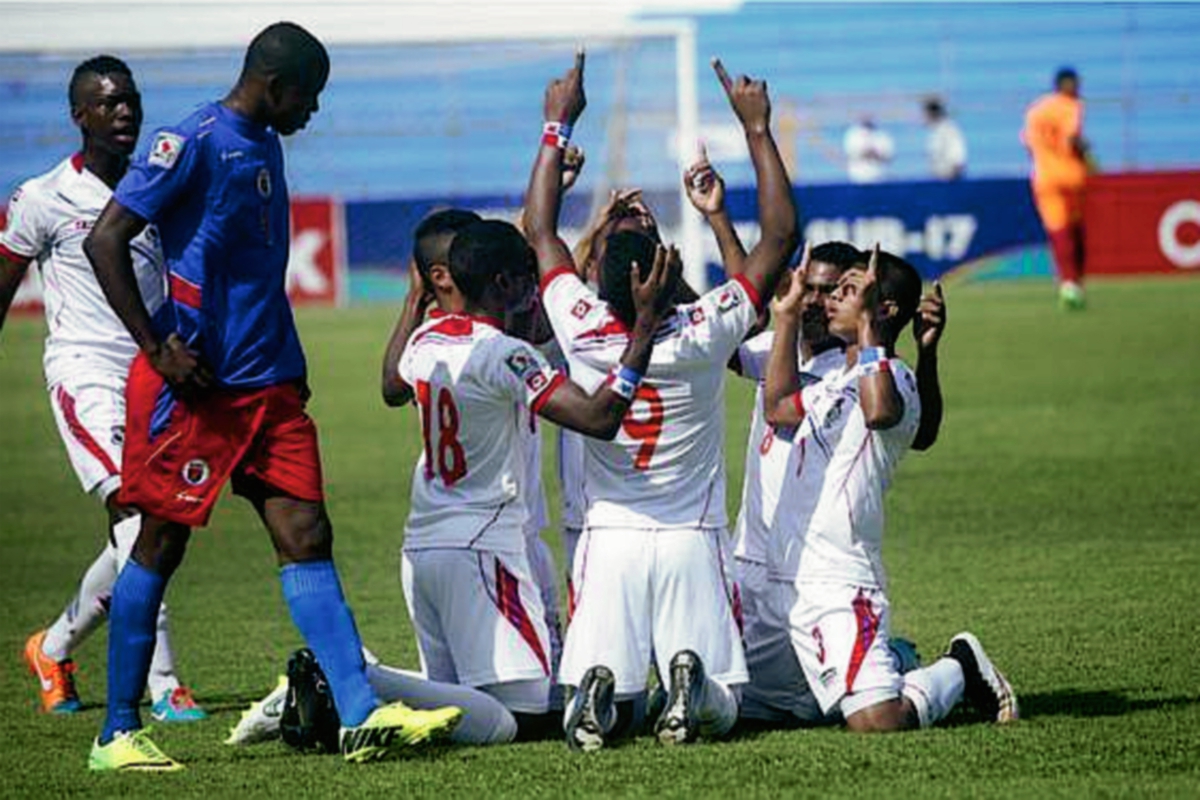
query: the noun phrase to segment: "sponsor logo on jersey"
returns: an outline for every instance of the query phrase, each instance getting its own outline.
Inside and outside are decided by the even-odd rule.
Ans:
[[[177,160],[184,144],[185,138],[176,134],[164,131],[158,133],[151,146],[148,156],[148,164],[168,169],[172,168]]]
[[[520,379],[525,380],[534,372],[540,372],[539,366],[533,357],[529,354],[520,350],[515,350],[505,358],[505,362],[510,371]]]
[[[589,314],[592,309],[592,305],[585,300],[578,300],[571,310],[571,315],[581,320],[585,318]]]
[[[738,307],[742,302],[740,294],[732,288],[727,288],[718,295],[717,304],[718,311],[724,314]]]
[[[532,392],[538,392],[548,384],[549,380],[543,372],[538,371],[528,375],[525,379],[525,384]]]
[[[703,308],[696,305],[688,310],[687,315],[689,324],[696,326],[703,324],[705,320],[705,314]]]
[[[271,195],[272,189],[269,170],[263,166],[258,172],[256,178],[256,187],[260,196],[264,199],[269,199]]]
[[[201,459],[192,459],[185,464],[181,472],[184,481],[190,485],[196,487],[203,485],[209,479],[211,471],[209,466],[205,460]]]
[[[837,668],[829,668],[822,672],[818,678],[823,686],[827,687],[836,681],[838,672]]]
[[[125,429],[123,425],[116,425],[111,430],[111,441],[114,446],[122,447],[124,443],[125,433]]]

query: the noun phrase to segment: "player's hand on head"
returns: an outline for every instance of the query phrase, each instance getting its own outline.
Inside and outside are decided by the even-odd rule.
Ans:
[[[936,281],[933,290],[923,295],[913,322],[913,333],[919,349],[925,351],[935,350],[945,329],[947,319],[944,295],[941,281]]]
[[[429,307],[435,300],[432,286],[427,284],[414,259],[410,260],[408,269],[409,277],[409,292],[405,299],[423,311]]]
[[[678,275],[681,268],[681,261],[678,249],[673,246],[667,247],[660,245],[655,248],[655,256],[649,273],[643,281],[640,275],[640,268],[636,261],[631,265],[630,274],[631,287],[635,311],[638,318],[644,320],[656,319],[667,306],[674,275]]]
[[[586,106],[586,98],[583,85],[585,57],[584,51],[580,49],[576,54],[574,66],[562,77],[552,80],[547,87],[544,98],[544,120],[550,122],[564,122],[573,126]]]
[[[766,81],[753,80],[743,74],[732,79],[719,58],[713,58],[712,65],[717,76],[736,115],[746,130],[750,132],[766,132],[769,128],[769,122],[771,108]]]
[[[811,242],[806,242],[801,258],[800,263],[795,270],[785,271],[770,304],[771,313],[778,318],[798,318],[801,310],[805,284],[805,278],[811,257]]]
[[[162,375],[169,385],[184,397],[210,387],[213,379],[211,371],[176,333],[172,333],[149,357],[153,368]]]
[[[583,148],[574,144],[570,144],[563,153],[562,178],[562,189],[565,193],[576,183],[583,169],[586,160]]]
[[[725,189],[724,180],[709,161],[705,145],[701,142],[698,147],[697,160],[685,171],[683,179],[688,198],[694,207],[703,214],[710,215],[719,213],[724,209]]]

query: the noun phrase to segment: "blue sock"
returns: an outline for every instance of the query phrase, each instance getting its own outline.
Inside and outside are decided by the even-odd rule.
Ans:
[[[380,705],[367,680],[361,642],[352,614],[345,600],[333,561],[315,561],[284,565],[280,573],[283,592],[294,623],[314,653],[329,682],[342,725],[352,727],[360,724]]]
[[[133,731],[141,728],[138,707],[144,692],[156,640],[156,622],[166,585],[166,579],[130,558],[114,584],[109,619],[108,684],[107,717],[99,740],[106,745],[116,732]]]

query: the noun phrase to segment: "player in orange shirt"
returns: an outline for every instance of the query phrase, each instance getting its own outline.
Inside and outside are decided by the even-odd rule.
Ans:
[[[1021,139],[1030,152],[1033,163],[1031,178],[1034,201],[1047,233],[1058,269],[1060,302],[1064,308],[1077,309],[1084,306],[1082,283],[1084,268],[1083,201],[1088,172],[1088,146],[1082,135],[1083,103],[1079,96],[1080,80],[1076,70],[1064,66],[1055,75],[1055,91],[1040,98],[1028,108]]]

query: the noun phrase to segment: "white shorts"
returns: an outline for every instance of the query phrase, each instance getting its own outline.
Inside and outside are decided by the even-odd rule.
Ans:
[[[813,694],[793,648],[789,617],[795,592],[791,584],[765,580],[766,566],[739,560],[739,567],[750,567],[741,574],[753,581],[761,570],[763,581],[753,592],[747,592],[743,583],[743,600],[746,611],[745,648],[750,681],[743,689],[740,715],[746,718],[788,725],[818,725],[829,721]]]
[[[52,410],[70,462],[85,492],[94,494],[103,502],[120,487],[120,475],[126,416],[124,391],[112,381],[92,381],[82,377],[78,380],[63,381],[51,386],[49,391]]]
[[[573,584],[576,592],[576,606],[566,636],[560,676],[561,684],[577,686],[590,667],[603,664],[614,672],[618,696],[645,691],[651,659],[656,659],[660,676],[666,676],[672,656],[685,648],[700,655],[708,676],[729,687],[748,681],[743,649],[733,611],[733,601],[726,575],[725,530],[638,530],[605,528],[585,530],[576,553]]]
[[[883,589],[840,584],[775,582],[779,593],[772,592],[773,607],[790,607],[788,618],[795,653],[809,685],[826,715],[838,709],[845,718],[870,706],[900,697],[903,681],[898,662],[890,645],[890,606]]]
[[[768,588],[768,569],[765,564],[736,557],[734,561],[740,621],[740,626],[744,637],[754,625],[759,615],[759,609],[765,598]]]
[[[417,635],[423,674],[431,680],[480,688],[521,681],[541,681],[537,698],[510,706],[512,710],[528,713],[543,713],[548,710],[551,667],[551,650],[542,601],[525,554],[463,549],[433,549],[402,552],[402,583],[411,618]]]

